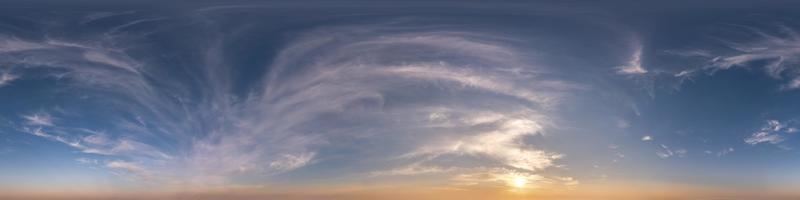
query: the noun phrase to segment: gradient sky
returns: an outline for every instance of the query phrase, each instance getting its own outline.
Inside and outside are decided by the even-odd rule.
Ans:
[[[435,198],[512,199],[536,196],[558,198],[651,197],[683,199],[800,198],[800,113],[800,2],[785,1],[672,1],[656,2],[634,1],[215,1],[148,1],[143,3],[94,1],[38,1],[4,1],[0,7],[0,195],[125,195],[146,191],[141,198],[178,193],[214,198],[271,195],[286,198],[400,198],[398,194]]]

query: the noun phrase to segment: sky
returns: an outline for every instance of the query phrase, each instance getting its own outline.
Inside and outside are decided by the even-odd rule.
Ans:
[[[0,199],[568,199],[800,199],[800,105],[800,2],[786,1],[368,1],[78,1],[9,1],[0,6]]]

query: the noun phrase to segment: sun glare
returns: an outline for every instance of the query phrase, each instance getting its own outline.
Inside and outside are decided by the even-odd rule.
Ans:
[[[514,182],[514,186],[517,188],[522,188],[526,185],[527,181],[525,178],[521,177],[515,177]]]

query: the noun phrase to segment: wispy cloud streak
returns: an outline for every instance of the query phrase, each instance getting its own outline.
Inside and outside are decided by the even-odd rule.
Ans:
[[[65,144],[83,153],[101,157],[96,162],[83,160],[121,175],[142,178],[137,180],[182,185],[218,185],[232,182],[241,177],[258,177],[263,179],[341,157],[340,152],[350,152],[362,157],[364,165],[373,171],[371,177],[425,174],[448,174],[455,181],[486,168],[504,180],[515,174],[534,181],[543,180],[577,182],[568,177],[552,177],[542,174],[544,170],[557,167],[557,163],[564,155],[527,144],[526,140],[539,139],[558,124],[549,116],[569,92],[581,86],[564,81],[541,78],[541,69],[531,57],[531,51],[515,45],[515,38],[454,29],[428,28],[409,28],[379,24],[315,28],[293,38],[265,68],[267,72],[255,76],[255,84],[238,88],[238,74],[245,74],[232,66],[237,58],[223,52],[232,39],[226,33],[210,33],[203,37],[212,39],[188,53],[168,56],[192,58],[183,65],[163,61],[161,55],[149,55],[148,45],[132,45],[145,40],[142,36],[119,34],[139,23],[169,23],[161,18],[127,21],[96,34],[100,40],[91,42],[52,37],[39,40],[26,40],[0,35],[0,60],[16,65],[13,70],[23,79],[58,83],[61,90],[71,92],[87,104],[112,105],[113,113],[100,117],[90,115],[81,109],[96,110],[84,105],[61,105],[46,112],[20,116],[21,122],[14,124],[19,131]],[[378,151],[352,150],[356,142],[367,144],[382,143]],[[111,17],[135,13],[102,13],[85,19],[84,24]],[[460,166],[443,162],[449,157],[479,160],[469,165]],[[386,158],[398,163],[394,166],[380,166]],[[84,126],[80,121],[93,121],[98,127]],[[16,76],[2,80],[16,81]],[[26,55],[24,59],[12,55]]]

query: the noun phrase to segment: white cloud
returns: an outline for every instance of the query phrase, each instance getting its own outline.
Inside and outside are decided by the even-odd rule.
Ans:
[[[120,25],[113,27],[105,33],[111,35],[116,34],[116,33],[129,27],[144,23],[160,21],[165,19],[167,19],[162,17],[158,17],[156,18],[140,19],[136,20]]]
[[[182,140],[187,138],[178,138],[178,124],[186,123],[166,118],[179,116],[183,109],[175,104],[171,96],[161,94],[182,95],[171,91],[176,84],[161,85],[156,88],[152,85],[167,79],[151,77],[149,79],[138,73],[139,65],[122,50],[113,48],[113,44],[103,39],[90,42],[72,42],[49,39],[42,41],[29,41],[0,36],[0,48],[0,61],[12,65],[16,73],[21,74],[28,70],[35,70],[37,78],[52,78],[47,81],[66,81],[56,84],[59,90],[76,91],[87,96],[99,94],[110,98],[104,98],[103,102],[121,106],[119,113],[142,115],[146,113],[153,120],[163,122],[161,126],[133,131],[126,130],[121,132],[125,137],[114,139],[92,133],[81,127],[72,127],[54,124],[55,119],[50,114],[34,114],[20,116],[23,120],[17,129],[46,139],[63,143],[84,153],[105,155],[143,163],[162,163],[179,164],[166,162],[173,157],[165,153],[162,148],[140,142],[156,137]],[[17,78],[17,76],[4,71],[0,76],[4,85]],[[98,120],[84,116],[66,113],[72,118],[63,120]],[[121,117],[110,115],[98,122],[125,121]],[[74,109],[66,105],[58,108],[59,112]],[[5,56],[6,52],[24,55],[25,56]],[[101,65],[87,65],[86,62],[93,62]],[[112,127],[111,129],[118,130],[126,127]],[[88,136],[84,133],[94,134]]]
[[[147,176],[147,171],[142,167],[139,164],[131,162],[118,160],[107,162],[105,166],[109,168],[114,170],[118,170],[135,175],[143,177]]]
[[[134,73],[139,73],[135,63],[131,63],[131,61],[126,61],[119,58],[116,58],[104,53],[96,51],[88,51],[82,55],[86,60],[107,65],[115,67]]]
[[[721,150],[722,151],[717,152],[716,156],[720,157],[724,156],[734,151],[734,148],[730,147],[729,148]]]
[[[81,157],[76,159],[75,160],[75,161],[81,164],[90,165],[95,165],[99,164],[99,161],[96,159],[92,159]]]
[[[621,74],[636,75],[645,74],[649,71],[642,66],[642,46],[637,43],[636,47],[634,51],[626,65],[618,66],[617,69],[617,73]]]
[[[141,142],[130,139],[123,139],[116,141],[116,144],[109,149],[96,149],[97,153],[101,154],[105,153],[113,155],[121,155],[119,154],[128,155],[133,155],[159,159],[165,159],[167,160],[172,159],[172,156],[167,154],[152,146]]]
[[[126,49],[113,47],[130,41],[107,41],[77,42],[50,40],[38,42],[27,41],[17,49],[32,49],[36,44],[45,50],[25,52],[28,59],[6,61],[26,66],[23,70],[60,71],[42,75],[66,83],[58,87],[83,94],[103,96],[102,102],[112,104],[120,116],[105,116],[101,119],[84,116],[71,116],[55,126],[49,115],[26,115],[23,127],[30,133],[66,144],[84,153],[106,155],[111,161],[103,166],[114,171],[135,174],[156,174],[150,178],[182,184],[216,184],[228,182],[233,175],[261,177],[289,171],[314,164],[322,148],[335,149],[351,148],[352,141],[366,141],[364,145],[371,145],[372,141],[398,141],[373,148],[366,160],[394,158],[410,154],[398,166],[419,163],[429,164],[450,156],[481,159],[466,170],[493,169],[521,174],[534,181],[538,175],[533,172],[556,166],[555,162],[563,156],[525,143],[533,136],[542,135],[547,127],[555,127],[548,114],[556,108],[568,91],[581,88],[566,82],[542,79],[529,53],[503,44],[507,38],[467,32],[448,32],[398,29],[393,26],[335,27],[311,31],[297,38],[278,54],[260,81],[263,85],[252,87],[252,92],[243,94],[233,86],[238,84],[223,51],[226,39],[221,37],[194,53],[205,56],[191,66],[190,80],[179,79],[157,63],[143,63],[126,54]],[[406,169],[396,169],[388,174],[441,173],[456,168],[451,163]],[[66,127],[73,120],[96,120],[100,123],[108,123],[107,134],[85,130],[97,127]],[[395,101],[389,98],[407,98],[415,101]],[[414,51],[396,51],[413,46]],[[65,105],[66,109],[82,109]],[[28,126],[44,126],[37,129]]]
[[[22,127],[21,131],[47,139],[65,144],[82,152],[89,154],[125,156],[139,156],[162,159],[170,159],[173,157],[162,152],[153,146],[125,138],[116,140],[112,140],[102,133],[85,129],[76,129],[82,132],[89,132],[93,134],[85,137],[69,135],[64,135],[77,130],[71,128],[54,126],[52,122],[52,117],[48,114],[35,114],[23,116],[26,121],[24,124],[31,127]],[[61,134],[51,134],[44,131],[42,125],[48,129]]]
[[[563,156],[561,155],[533,149],[527,149],[518,142],[522,137],[537,134],[542,131],[542,127],[535,121],[523,118],[510,118],[504,117],[492,121],[484,122],[484,124],[497,124],[497,128],[490,131],[481,133],[474,136],[437,143],[428,146],[424,146],[405,156],[408,157],[428,156],[436,157],[444,155],[483,155],[491,157],[510,167],[528,170],[537,170],[549,167],[553,165],[553,161]],[[482,118],[480,115],[467,118]]]
[[[755,145],[761,143],[767,142],[773,144],[777,144],[783,141],[784,141],[784,137],[781,136],[770,132],[763,131],[759,131],[759,132],[754,133],[749,137],[745,139],[745,143],[752,145]]]
[[[654,139],[651,137],[652,136],[646,135],[642,137],[641,140],[644,141],[651,141]]]
[[[0,72],[0,88],[9,84],[13,81],[19,78],[19,77],[13,74],[6,72]]]
[[[777,144],[783,142],[786,138],[780,134],[790,133],[796,131],[796,128],[790,127],[788,125],[777,120],[767,120],[765,125],[758,131],[752,134],[747,138],[744,139],[745,143],[752,145],[763,143]]]
[[[700,50],[696,50],[674,51],[673,54],[678,55],[704,58],[708,60],[708,65],[700,68],[684,70],[675,76],[684,76],[690,73],[706,70],[713,72],[719,70],[725,70],[737,67],[759,67],[763,69],[764,73],[772,78],[780,80],[790,80],[781,86],[781,89],[790,90],[800,88],[800,68],[795,67],[800,63],[800,35],[790,27],[779,25],[770,27],[774,30],[771,34],[769,28],[762,28],[746,26],[735,26],[743,29],[735,29],[732,31],[737,31],[743,34],[749,34],[751,39],[743,41],[735,41],[725,38],[718,38],[724,45],[728,47],[729,52],[715,52]],[[752,64],[757,63],[766,63],[758,66]]]
[[[548,108],[555,106],[560,98],[559,91],[577,87],[555,81],[539,81],[534,79],[535,69],[518,57],[519,53],[512,49],[472,35],[454,32],[410,33],[374,36],[367,34],[370,30],[359,27],[359,32],[352,34],[343,34],[351,30],[326,30],[321,34],[288,48],[279,58],[272,74],[278,75],[295,60],[301,59],[302,52],[319,49],[318,46],[326,46],[330,53],[319,56],[312,68],[311,73],[300,76],[287,87],[273,87],[278,84],[269,84],[268,93],[279,93],[296,89],[303,89],[284,99],[290,102],[303,99],[329,99],[328,105],[336,105],[340,101],[342,92],[383,100],[383,95],[369,93],[375,91],[391,91],[404,85],[421,85],[431,93],[470,91],[481,92],[474,99],[496,100],[510,97]],[[538,170],[552,166],[554,161],[563,155],[540,150],[520,142],[525,137],[539,134],[546,119],[536,111],[514,102],[508,106],[518,107],[516,111],[483,108],[479,106],[466,109],[459,107],[462,100],[450,99],[448,105],[428,105],[424,102],[419,102],[420,107],[402,107],[410,113],[423,112],[422,119],[400,127],[423,127],[422,132],[427,128],[443,129],[440,133],[472,127],[482,127],[486,129],[449,137],[433,138],[434,134],[419,137],[417,146],[409,146],[414,150],[405,154],[401,158],[416,161],[422,160],[432,162],[442,157],[453,156],[468,157],[473,156],[490,158],[494,163],[474,163],[478,165],[497,165],[528,170]],[[401,64],[388,64],[370,61],[385,59],[390,60],[397,56],[415,58],[427,51],[438,52],[443,55],[460,56],[470,59],[477,59],[472,66],[442,61],[417,61],[405,59]],[[405,55],[396,53],[392,46],[418,45],[419,51]],[[392,120],[416,119],[416,116],[407,116],[400,112],[392,114]],[[417,169],[398,169],[391,173],[413,173],[410,171],[438,171]],[[352,43],[336,44],[340,41],[350,41],[354,34],[363,36]],[[332,95],[329,91],[339,91]],[[450,166],[437,166],[446,169]],[[341,85],[349,88],[334,87]],[[332,37],[337,40],[328,40]]]
[[[388,145],[380,149],[398,153],[392,157],[396,166],[387,166],[385,170],[371,170],[370,176],[391,176],[436,175],[453,177],[454,182],[462,183],[461,178],[480,169],[533,173],[556,166],[556,162],[565,155],[544,150],[529,144],[525,141],[544,134],[546,128],[555,126],[546,113],[558,107],[566,91],[577,90],[579,86],[555,80],[541,80],[537,75],[538,68],[522,51],[497,43],[498,39],[486,39],[480,34],[453,32],[423,32],[376,34],[375,27],[325,28],[313,33],[286,48],[278,57],[272,69],[265,93],[280,100],[270,106],[283,109],[290,105],[291,110],[278,110],[277,113],[288,113],[281,118],[292,121],[308,120],[308,116],[323,112],[332,113],[343,118],[354,118],[381,124],[379,128],[358,122],[357,126],[370,127],[371,131],[365,132],[361,129],[345,129],[348,134],[363,140],[373,139],[405,141],[396,146]],[[445,161],[454,158],[476,160],[463,166]],[[416,100],[388,104],[396,95]],[[412,46],[416,51],[397,51]],[[296,71],[298,65],[304,66],[301,74]],[[387,159],[383,156],[368,159]],[[462,94],[471,94],[465,99]],[[428,97],[420,99],[420,95]]]
[[[41,49],[47,48],[47,46],[36,43],[20,40],[15,38],[7,37],[0,35],[0,53],[16,52],[23,51]]]
[[[785,89],[791,90],[800,88],[800,77],[796,77],[789,82],[789,83],[784,86],[784,90]]]
[[[669,148],[668,146],[661,144],[660,147],[661,149],[658,151],[656,153],[657,156],[664,159],[669,158],[674,156],[681,157],[686,157],[688,150],[684,149],[676,149],[674,150]]]
[[[46,126],[53,126],[52,117],[51,119],[50,115],[44,114],[34,114],[32,115],[27,115],[21,116],[27,121],[25,122],[29,125]]]
[[[456,168],[444,168],[436,166],[421,166],[418,164],[414,164],[402,167],[389,170],[381,171],[374,171],[369,173],[370,176],[401,176],[420,175],[441,173],[446,172],[450,172],[456,170]]]
[[[691,70],[683,70],[673,76],[678,77],[687,77],[691,75],[693,71]]]
[[[766,126],[762,128],[762,130],[769,131],[779,131],[787,127],[786,126],[786,125],[776,120],[768,120]]]
[[[527,92],[527,91],[514,89],[512,85],[502,80],[495,80],[487,78],[481,74],[475,73],[465,70],[454,71],[450,67],[443,63],[439,63],[440,67],[435,66],[406,66],[387,69],[386,72],[394,75],[438,81],[452,81],[467,87],[473,87],[489,91],[492,91],[511,96],[517,96],[521,98],[540,103],[546,99],[539,97],[535,94]]]
[[[43,130],[42,131],[42,127],[37,127],[34,129],[26,127],[20,129],[24,132],[40,137],[50,140],[59,142],[67,145],[73,148],[82,149],[86,148],[86,147],[80,144],[80,142],[72,140],[69,139],[59,135],[55,135],[48,133]]]
[[[302,153],[298,154],[284,154],[278,159],[270,163],[270,167],[277,170],[286,171],[291,170],[307,165],[313,158],[315,154],[313,153]]]
[[[31,129],[27,129],[27,128],[23,130],[26,132],[32,134],[36,136],[42,137],[50,139],[52,139],[56,137],[49,134],[48,134],[41,130],[41,128]]]
[[[107,135],[97,133],[99,134],[94,134],[84,137],[82,140],[87,143],[97,145],[107,145],[110,141],[110,140]]]

